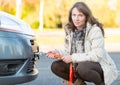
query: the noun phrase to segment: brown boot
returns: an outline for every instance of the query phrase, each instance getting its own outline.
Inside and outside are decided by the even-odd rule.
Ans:
[[[76,79],[76,82],[75,80],[74,85],[87,85],[85,82],[80,79]]]

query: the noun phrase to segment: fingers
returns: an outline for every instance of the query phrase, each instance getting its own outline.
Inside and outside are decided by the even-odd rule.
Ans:
[[[65,56],[61,58],[65,63],[71,63],[72,61],[71,56]]]
[[[46,56],[49,58],[54,58],[61,59],[66,63],[71,63],[72,61],[72,59],[70,55],[68,56],[61,56],[58,52],[50,51],[49,51]]]
[[[54,55],[52,51],[51,51],[49,52],[48,52],[46,56],[49,58],[54,58]]]

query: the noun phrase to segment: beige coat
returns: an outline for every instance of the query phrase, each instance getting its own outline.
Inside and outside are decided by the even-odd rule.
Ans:
[[[86,33],[85,40],[85,53],[73,53],[72,55],[72,59],[73,63],[75,63],[83,61],[90,61],[99,62],[102,68],[104,73],[105,85],[109,85],[117,78],[118,74],[118,72],[114,62],[113,61],[106,51],[104,47],[104,36],[103,38],[102,33],[99,27],[95,25],[91,26],[91,24],[87,23]],[[70,33],[67,37],[66,35],[66,39],[69,40],[69,44],[65,45],[65,50],[59,50],[60,54],[63,55],[68,55],[70,51],[71,46],[71,42],[73,34],[74,33]],[[79,45],[78,44],[77,49],[79,49]]]

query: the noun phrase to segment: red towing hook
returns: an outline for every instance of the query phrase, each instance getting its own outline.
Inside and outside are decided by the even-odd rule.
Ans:
[[[73,71],[72,63],[70,63],[69,74],[69,81],[68,85],[72,85],[73,78],[74,74],[74,69]],[[59,53],[55,52],[47,52],[50,53],[54,54],[54,57],[58,59],[62,58],[62,57]]]

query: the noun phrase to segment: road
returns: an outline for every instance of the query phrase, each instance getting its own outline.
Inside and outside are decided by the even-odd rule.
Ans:
[[[41,59],[37,61],[36,67],[37,67],[39,71],[39,75],[38,78],[30,82],[22,84],[17,84],[20,85],[66,85],[68,84],[63,84],[62,79],[53,74],[50,69],[50,66],[53,60],[51,59],[49,59],[44,56],[40,58]],[[112,58],[115,62],[119,71],[119,75],[116,81],[114,81],[112,85],[120,85],[120,52],[111,52],[109,53]],[[87,81],[87,85],[93,85],[95,84],[89,83]]]

